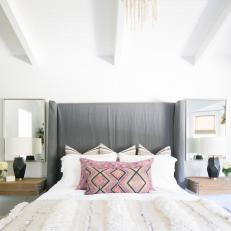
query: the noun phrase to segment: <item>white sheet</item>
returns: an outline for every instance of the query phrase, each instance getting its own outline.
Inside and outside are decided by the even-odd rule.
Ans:
[[[168,190],[164,189],[165,190],[159,189],[150,193],[139,194],[131,193],[120,193],[102,194],[88,195],[84,195],[84,190],[76,190],[75,187],[71,187],[71,186],[68,187],[60,181],[55,185],[47,192],[38,198],[37,200],[53,200],[76,199],[94,200],[97,199],[104,199],[108,200],[115,197],[126,199],[141,200],[147,200],[152,199],[158,196],[166,196],[166,197],[178,200],[196,200],[199,198],[196,196],[188,193],[184,190],[178,186],[172,187],[172,188]]]

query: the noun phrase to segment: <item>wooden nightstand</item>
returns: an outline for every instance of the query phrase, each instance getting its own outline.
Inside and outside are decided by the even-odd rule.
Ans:
[[[44,178],[26,178],[24,179],[18,182],[18,180],[14,182],[0,182],[0,195],[4,195],[11,196],[11,195],[16,196],[38,196],[45,192],[45,185],[46,179]]]
[[[190,178],[186,178],[187,182],[187,189],[199,195],[212,195],[227,194],[231,194],[231,180],[224,179],[226,178],[224,177],[220,177],[216,179],[211,179],[207,177],[188,177]]]

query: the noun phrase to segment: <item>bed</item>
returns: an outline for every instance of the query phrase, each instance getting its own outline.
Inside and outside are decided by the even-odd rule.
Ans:
[[[25,202],[16,206],[7,217],[0,221],[0,229],[7,231],[28,230],[44,230],[95,230],[105,230],[122,231],[137,230],[141,231],[152,230],[178,230],[182,231],[189,230],[197,231],[202,230],[218,230],[227,231],[231,229],[231,214],[213,203],[199,198],[186,192],[184,188],[185,133],[184,101],[176,103],[131,103],[117,104],[58,104],[54,102],[49,103],[48,163],[47,175],[49,191],[30,204]],[[177,183],[167,188],[155,188],[149,193],[116,193],[88,195],[82,190],[76,190],[75,186],[66,185],[63,180],[61,170],[61,160],[65,152],[64,147],[68,145],[84,152],[101,142],[117,152],[133,145],[142,144],[154,153],[165,146],[171,146],[173,156],[177,158],[175,176]]]
[[[216,205],[210,202],[201,200],[187,193],[180,187],[170,191],[160,190],[147,194],[101,194],[90,196],[86,196],[83,191],[78,191],[74,188],[65,187],[60,181],[46,193],[30,204],[24,203],[17,205],[7,218],[0,222],[0,228],[6,231],[29,230],[37,231],[44,230],[91,230],[132,231],[137,230],[141,231],[150,230],[192,230],[196,231],[203,230],[219,230],[226,231],[230,230],[231,224],[231,218],[228,212]]]

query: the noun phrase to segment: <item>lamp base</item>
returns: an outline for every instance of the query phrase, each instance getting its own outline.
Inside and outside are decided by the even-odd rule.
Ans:
[[[21,181],[24,177],[26,168],[26,164],[23,158],[21,157],[15,157],[13,164],[13,168],[15,176],[15,178],[20,180],[21,178]]]
[[[216,179],[218,176],[219,178],[220,168],[219,158],[215,157],[211,157],[208,159],[208,163],[207,170],[209,178],[214,179]]]

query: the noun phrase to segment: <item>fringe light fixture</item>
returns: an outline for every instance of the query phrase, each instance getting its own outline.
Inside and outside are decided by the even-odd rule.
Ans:
[[[157,0],[122,0],[123,4],[124,4],[126,19],[127,22],[130,23],[131,27],[135,27],[136,25],[140,25],[142,26],[144,22],[150,19],[151,19],[152,23],[156,22],[157,18]]]

